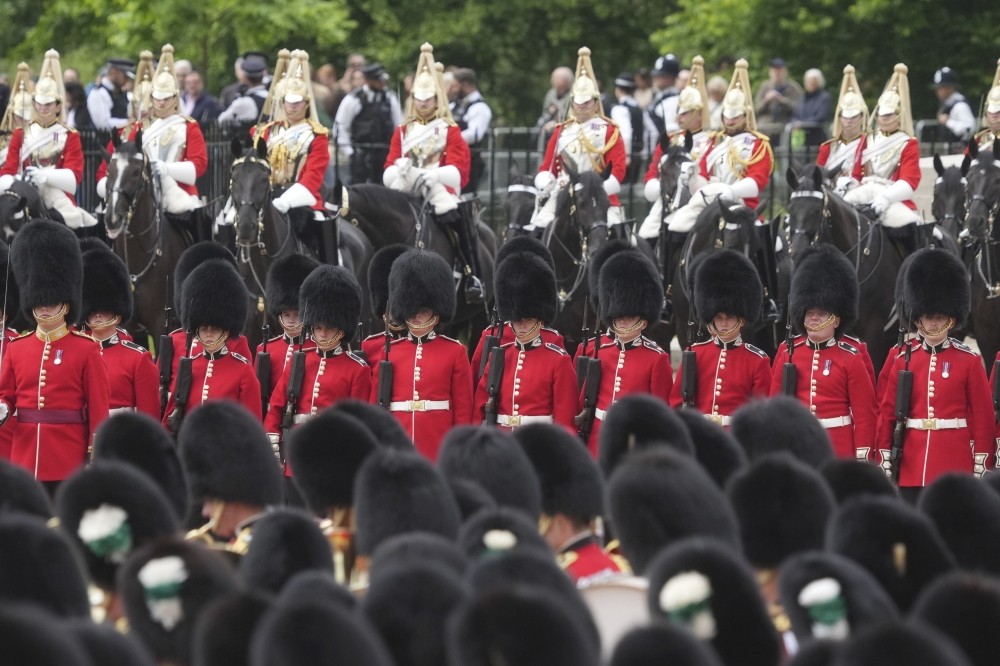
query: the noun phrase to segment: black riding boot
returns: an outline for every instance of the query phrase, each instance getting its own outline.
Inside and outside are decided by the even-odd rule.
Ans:
[[[336,218],[325,218],[319,221],[315,221],[314,224],[320,225],[320,233],[319,256],[321,262],[325,264],[340,265],[339,248],[339,237]]]
[[[458,245],[456,249],[463,265],[463,286],[466,303],[471,304],[483,302],[485,297],[483,286],[479,277],[482,273],[478,269],[478,253],[468,223],[457,209],[438,216],[438,221],[443,224],[447,224],[455,233],[458,239]]]
[[[679,232],[669,232],[662,228],[664,236],[662,244],[661,265],[663,273],[664,295],[664,305],[661,315],[662,321],[669,321],[673,314],[672,304],[674,275],[680,254],[688,234]]]
[[[761,320],[769,325],[780,321],[780,312],[773,297],[777,290],[777,275],[775,251],[775,241],[771,233],[771,227],[767,225],[755,225],[754,232],[757,236],[759,246],[752,261],[757,269],[764,287],[764,297],[761,310]]]
[[[934,236],[934,231],[936,226],[936,222],[932,222],[918,225],[918,235],[920,239],[919,247],[930,248],[940,245],[939,241]]]

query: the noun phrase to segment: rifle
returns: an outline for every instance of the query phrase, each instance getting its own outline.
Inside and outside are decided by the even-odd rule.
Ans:
[[[584,406],[582,411],[574,420],[578,427],[578,435],[586,445],[591,434],[596,416],[596,406],[601,380],[601,367],[599,358],[584,357],[587,361],[586,372],[584,384]]]
[[[283,465],[285,460],[284,451],[284,442],[294,425],[294,420],[298,410],[304,381],[306,352],[302,350],[301,342],[299,348],[293,355],[290,373],[286,391],[286,405],[281,424],[281,436],[278,443],[279,460]]]
[[[588,320],[588,315],[589,297],[584,299],[581,332],[581,344],[583,348],[581,352],[576,359],[577,391],[581,391],[586,378],[588,353],[587,348],[589,340],[589,330],[587,326]],[[599,344],[596,336],[593,344]]]
[[[995,420],[1000,421],[1000,373],[1000,360],[996,360],[994,365],[992,374],[993,382],[992,390],[993,394],[993,401],[995,413]]]
[[[390,332],[388,318],[385,318],[385,341],[383,359],[379,362],[377,404],[387,410],[389,410],[391,399],[393,379],[393,367],[389,358],[392,338]]]
[[[794,344],[794,336],[789,312],[788,319],[786,323],[786,347],[788,355],[788,361],[783,365],[782,374],[782,394],[788,396],[795,397],[797,389],[797,369],[793,362]]]
[[[503,323],[499,322],[498,312],[494,305],[492,314],[490,332],[484,339],[483,349],[476,375],[476,384],[480,380],[486,370],[487,362],[490,358],[493,349],[499,346],[500,341],[502,337]]]
[[[497,400],[500,390],[504,370],[505,358],[503,348],[497,346],[492,348],[489,359],[489,371],[487,379],[488,400],[487,400],[484,411],[484,425],[496,426],[498,417],[498,409]]]
[[[172,378],[174,351],[172,338],[167,332],[159,336],[157,359],[159,374],[160,414],[165,413],[169,396],[169,391]],[[169,314],[171,309],[169,305],[165,305],[165,331],[169,329]]]
[[[191,347],[192,335],[189,331],[186,338],[185,354],[179,361],[178,371],[174,394],[175,408],[168,418],[168,424],[172,433],[176,436],[179,432],[187,407],[192,384],[192,366],[193,358],[187,354]]]
[[[904,349],[904,369],[899,371],[897,385],[895,413],[896,424],[893,433],[893,439],[890,453],[891,475],[893,482],[898,485],[901,459],[903,452],[907,418],[909,418],[913,377],[913,373],[909,369],[912,345],[906,343]]]
[[[688,347],[682,354],[682,359],[681,370],[682,378],[681,393],[684,407],[693,407],[695,403],[697,388],[697,360],[696,353]]]
[[[262,327],[263,336],[262,349],[256,356],[256,375],[260,385],[262,401],[262,414],[266,414],[268,409],[272,390],[271,381],[271,371],[270,354],[267,350],[267,346],[269,335],[269,326],[266,322]]]

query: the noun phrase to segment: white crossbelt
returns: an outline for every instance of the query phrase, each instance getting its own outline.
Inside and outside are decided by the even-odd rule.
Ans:
[[[527,425],[535,423],[553,423],[553,415],[535,415],[531,416],[513,415],[506,415],[502,414],[497,416],[497,423],[502,426],[515,427]]]
[[[430,400],[409,400],[405,401],[390,402],[389,407],[389,411],[416,412],[446,410],[450,408],[450,401],[446,400],[440,400],[436,401]]]
[[[910,429],[925,430],[958,429],[967,427],[967,421],[965,418],[943,419],[926,418],[922,419],[914,418],[908,418],[906,422],[906,427]]]
[[[823,427],[829,429],[851,425],[853,422],[851,415],[827,418],[819,418],[818,421]]]
[[[304,423],[310,420],[314,416],[309,413],[300,413],[294,415],[293,419],[293,423],[297,425]]]
[[[709,420],[721,426],[729,426],[731,423],[731,416],[725,415],[705,414],[705,417]]]
[[[109,409],[108,413],[110,417],[111,416],[121,413],[133,412],[137,411],[135,407],[120,407],[118,408]]]

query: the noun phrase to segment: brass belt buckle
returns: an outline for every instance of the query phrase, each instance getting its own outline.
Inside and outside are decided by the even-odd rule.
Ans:
[[[922,420],[922,430],[938,430],[937,418],[926,418]]]
[[[517,415],[513,415],[508,417],[508,427],[516,427],[521,425],[521,416]]]
[[[723,423],[723,419],[722,415],[714,414],[710,414],[712,415],[707,415],[707,418],[714,423],[721,426]]]
[[[425,400],[411,400],[410,403],[410,412],[422,411],[426,411]]]

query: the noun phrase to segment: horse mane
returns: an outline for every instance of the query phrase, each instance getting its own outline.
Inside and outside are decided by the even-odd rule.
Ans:
[[[123,155],[131,158],[132,157],[140,154],[141,149],[136,144],[134,140],[124,141],[116,146],[113,152],[114,155]]]
[[[356,205],[374,207],[387,204],[405,211],[410,207],[419,210],[421,202],[417,196],[375,184],[357,184],[349,187],[349,204],[353,209]]]

